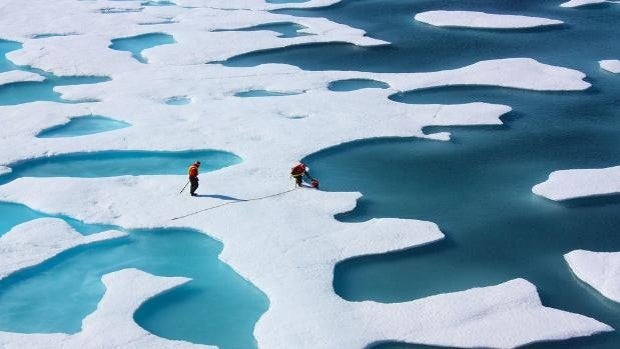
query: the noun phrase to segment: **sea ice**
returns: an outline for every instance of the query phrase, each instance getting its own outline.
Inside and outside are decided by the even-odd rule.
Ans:
[[[244,162],[212,173],[201,174],[201,197],[191,199],[177,193],[186,181],[186,176],[129,176],[106,178],[20,178],[0,187],[1,200],[25,203],[44,212],[60,212],[87,222],[110,223],[130,228],[167,227],[189,227],[207,232],[225,244],[221,258],[268,295],[271,306],[257,324],[255,335],[261,348],[364,347],[377,341],[394,340],[441,345],[506,347],[609,331],[609,327],[595,320],[541,306],[534,286],[523,280],[403,303],[347,302],[333,293],[333,268],[339,261],[360,255],[400,250],[433,242],[444,237],[434,223],[411,220],[379,219],[353,224],[337,222],[333,215],[353,209],[360,193],[332,193],[301,189],[266,200],[242,201],[175,220],[170,219],[228,202],[220,196],[248,199],[291,190],[287,169],[296,161],[319,150],[353,140],[377,137],[426,137],[421,128],[431,125],[465,125],[498,124],[511,107],[480,102],[456,105],[409,105],[388,100],[389,95],[403,91],[453,85],[484,85],[547,91],[586,90],[589,86],[581,72],[522,58],[491,60],[456,69],[425,73],[395,74],[331,71],[305,71],[285,64],[268,64],[243,69],[204,63],[250,52],[306,43],[345,42],[357,45],[382,45],[386,42],[368,37],[363,31],[321,18],[303,18],[265,11],[285,7],[310,7],[333,4],[338,0],[316,0],[292,4],[272,4],[258,0],[175,0],[179,6],[139,6],[139,1],[121,4],[132,13],[101,13],[102,9],[119,6],[109,1],[32,0],[7,2],[0,13],[0,30],[5,38],[23,42],[23,47],[7,55],[14,63],[36,67],[60,75],[109,75],[111,81],[88,85],[56,87],[65,99],[101,101],[76,105],[42,102],[0,107],[4,127],[0,139],[0,166],[45,155],[127,149],[162,150],[221,149],[240,155]],[[132,313],[145,299],[187,281],[183,279],[158,278],[135,270],[112,273],[103,278],[108,290],[97,311],[84,319],[83,331],[73,336],[62,334],[0,334],[0,346],[17,347],[63,345],[69,347],[102,346],[166,347],[188,343],[166,341],[146,333],[132,321]],[[41,139],[35,137],[43,129],[65,122],[68,115],[114,115],[134,125],[114,132],[89,135],[89,143],[71,138]],[[112,39],[138,35],[159,30],[174,36],[177,44],[154,47],[143,52],[150,64],[139,64],[129,54],[108,49]],[[307,27],[303,31],[314,35],[280,39],[276,32],[219,31],[278,22],[291,22]],[[391,88],[335,92],[328,90],[329,82],[346,79],[369,79],[387,82]],[[236,93],[249,90],[302,91],[306,93],[279,98],[237,98]],[[170,96],[191,96],[193,102],[178,109],[160,103]],[[79,35],[32,40],[32,33],[80,32]],[[140,25],[169,18],[169,24],[150,26]],[[281,116],[306,116],[294,121]],[[445,133],[427,136],[447,139]]]
[[[620,252],[595,252],[583,250],[576,250],[564,255],[564,257],[574,274],[580,279],[591,286],[606,297],[616,302],[620,302]]]
[[[218,61],[253,51],[277,48],[300,44],[327,42],[348,42],[358,45],[383,45],[387,42],[365,36],[364,31],[330,21],[324,18],[305,18],[248,9],[267,3],[260,1],[245,1],[243,6],[233,11],[220,9],[214,4],[205,4],[206,7],[190,8],[175,6],[146,7],[143,11],[111,16],[99,14],[98,9],[109,7],[110,3],[103,1],[76,2],[68,0],[54,2],[36,1],[26,3],[12,2],[6,3],[0,16],[0,29],[4,38],[23,42],[22,49],[10,52],[7,57],[16,64],[32,66],[59,75],[110,75],[115,72],[134,70],[139,63],[126,53],[108,49],[112,39],[137,36],[153,32],[154,28],[140,24],[159,20],[163,17],[175,19],[159,31],[173,36],[177,44],[159,46],[145,50],[142,55],[152,64],[200,64],[212,61]],[[282,22],[295,23],[304,27],[303,33],[314,34],[288,38],[279,38],[278,33],[266,31],[216,31]],[[80,35],[53,37],[42,40],[31,39],[35,28],[37,32],[79,32]],[[32,13],[37,13],[37,27],[32,27]],[[269,9],[283,6],[266,4]],[[59,14],[58,8],[71,9]],[[304,2],[304,7],[313,5]],[[140,2],[131,2],[137,6]]]
[[[495,29],[509,29],[530,28],[562,24],[563,22],[558,20],[536,17],[517,15],[491,14],[490,13],[471,11],[429,11],[416,14],[415,20],[435,26],[450,27],[486,28]]]
[[[23,334],[0,332],[0,347],[7,348],[47,348],[54,346],[65,348],[172,348],[216,348],[216,347],[193,344],[184,341],[168,340],[153,335],[143,329],[134,322],[133,315],[137,308],[147,300],[161,293],[186,283],[191,280],[181,277],[158,277],[136,269],[126,269],[103,275],[102,281],[106,287],[106,291],[96,310],[85,318],[82,323],[82,331],[73,335],[59,333],[53,334]]]
[[[616,74],[620,73],[620,60],[600,60],[599,63],[601,68],[608,71]]]
[[[620,192],[620,165],[614,167],[595,169],[576,169],[556,171],[552,172],[547,180],[534,186],[531,190],[536,194],[557,201],[585,197],[615,194]]]
[[[84,115],[72,117],[66,123],[54,126],[44,130],[36,136],[40,138],[74,137],[88,135],[103,132],[108,132],[114,130],[131,126],[130,124],[117,120],[97,115]]]
[[[40,218],[19,225],[0,237],[0,258],[2,262],[0,266],[0,280],[19,270],[39,264],[67,250],[78,246],[121,237],[128,234],[118,231],[110,231],[84,236],[75,231],[64,220],[53,218]]]
[[[515,280],[499,285],[393,304],[345,301],[334,293],[332,282],[334,265],[347,258],[404,249],[439,240],[444,237],[435,224],[421,221],[396,219],[375,219],[360,223],[342,223],[334,220],[333,214],[353,209],[359,193],[333,193],[302,189],[261,201],[242,201],[192,215],[193,212],[225,203],[218,195],[247,199],[268,194],[265,189],[246,180],[250,171],[247,161],[237,165],[201,176],[208,189],[199,202],[179,196],[175,188],[184,182],[184,176],[151,176],[86,179],[58,178],[22,178],[0,187],[0,198],[22,202],[42,211],[53,209],[83,220],[118,224],[131,228],[162,226],[194,227],[207,232],[225,244],[221,258],[267,294],[270,300],[270,307],[257,324],[255,334],[260,346],[270,348],[316,348],[363,347],[379,341],[392,340],[439,345],[499,347],[513,347],[537,341],[568,338],[612,330],[608,326],[587,317],[541,306],[534,286],[524,280]],[[259,176],[265,182],[272,182],[271,193],[287,189],[277,175],[262,172]],[[132,200],[141,195],[148,195],[149,200]],[[49,195],[35,195],[46,187]],[[236,178],[234,187],[229,185],[231,178]],[[177,221],[170,218],[187,216]],[[66,193],[62,199],[56,193]],[[291,226],[291,222],[306,222]],[[96,200],[98,205],[86,204]]]
[[[571,0],[560,5],[562,7],[572,8],[585,6],[604,3],[609,2],[606,0]]]
[[[278,3],[274,2],[272,3],[262,0],[174,0],[179,6],[194,7],[192,6],[198,7],[207,6],[216,8],[232,10],[239,9],[264,10],[274,10],[284,8],[306,8],[323,7],[332,5],[340,2],[343,0],[314,0],[302,1],[296,0],[289,2],[284,2],[282,1]]]
[[[388,136],[423,136],[422,127],[430,125],[457,125],[500,124],[499,117],[511,109],[506,106],[483,103],[455,105],[410,105],[387,100],[391,94],[402,91],[452,85],[485,85],[538,90],[581,90],[589,87],[584,74],[575,70],[543,64],[532,59],[516,58],[484,61],[461,68],[437,72],[400,74],[335,71],[323,72],[304,71],[290,65],[272,64],[243,68],[232,68],[216,65],[153,67],[128,60],[135,70],[114,74],[113,80],[96,84],[55,87],[66,100],[101,100],[97,103],[78,104],[32,103],[0,108],[5,124],[11,126],[3,130],[3,145],[0,149],[0,166],[24,159],[76,151],[87,152],[100,150],[127,149],[183,150],[195,148],[197,138],[206,148],[219,149],[224,145],[247,161],[259,158],[255,152],[282,152],[281,144],[292,144],[279,160],[280,164],[267,165],[264,161],[262,167],[280,168],[322,148],[361,138]],[[43,130],[66,122],[67,115],[90,115],[115,115],[134,126],[109,133],[92,134],[88,143],[66,137],[52,142],[35,136]],[[328,86],[332,81],[357,78],[384,81],[390,85],[390,89],[363,89],[345,93],[329,91]],[[234,94],[252,89],[279,91],[307,91],[303,94],[277,98],[237,98]],[[313,142],[296,142],[295,127],[276,115],[305,115],[306,132]],[[160,102],[171,96],[192,96],[193,103],[184,106],[182,115]],[[209,134],[197,127],[197,123],[209,123]],[[230,124],[242,123],[243,127],[231,129]],[[275,137],[279,138],[277,142],[264,142]],[[175,134],[170,133],[171,124],[175,129]],[[28,139],[28,147],[20,146]],[[325,125],[330,125],[329,132],[325,132]],[[351,130],[352,123],[358,126]]]
[[[24,82],[37,82],[45,80],[45,77],[35,73],[31,72],[24,71],[18,70],[9,71],[0,73],[0,86],[13,83]]]

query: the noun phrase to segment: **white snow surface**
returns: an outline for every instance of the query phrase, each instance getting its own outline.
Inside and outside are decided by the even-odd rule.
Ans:
[[[557,201],[586,197],[615,194],[620,193],[620,165],[614,167],[595,169],[575,169],[555,171],[551,173],[547,180],[534,186],[531,190],[536,194]]]
[[[0,175],[2,175],[7,174],[12,172],[12,169],[8,167],[4,166],[0,166]]]
[[[612,73],[616,73],[616,74],[620,73],[620,60],[614,59],[616,60],[603,60],[599,61],[600,67],[603,69],[608,71]]]
[[[139,1],[6,0],[0,13],[0,33],[6,39],[22,41],[24,47],[7,55],[15,63],[33,66],[60,75],[105,75],[113,80],[99,84],[56,87],[65,99],[99,101],[75,104],[40,102],[0,107],[3,123],[0,133],[0,166],[8,167],[16,161],[64,153],[130,149],[155,150],[218,149],[241,155],[243,163],[201,176],[199,193],[248,199],[291,189],[288,170],[299,159],[318,150],[359,139],[392,136],[449,139],[445,132],[425,136],[421,128],[432,125],[467,125],[498,124],[511,107],[480,102],[456,105],[409,105],[388,100],[389,95],[402,91],[454,85],[484,85],[545,91],[584,90],[590,86],[581,72],[522,58],[490,60],[451,70],[404,74],[345,71],[306,71],[281,63],[242,68],[203,63],[253,51],[313,42],[347,42],[358,46],[387,44],[366,36],[363,31],[319,18],[303,18],[266,12],[274,8],[324,6],[338,1],[317,0],[296,4],[269,4],[261,0],[175,0],[180,6],[141,6]],[[236,203],[174,221],[170,219],[226,202],[218,197],[177,195],[186,180],[184,176],[127,176],[110,178],[21,178],[0,187],[0,200],[24,203],[43,212],[65,214],[90,223],[108,223],[130,228],[151,227],[192,227],[223,241],[222,259],[269,296],[270,307],[256,325],[255,336],[261,348],[328,348],[361,347],[384,340],[458,346],[512,347],[536,341],[568,338],[612,330],[597,320],[541,306],[534,286],[524,280],[396,304],[345,301],[334,293],[332,282],[334,265],[339,261],[361,255],[400,250],[436,241],[444,237],[435,224],[416,220],[376,219],[361,223],[340,223],[333,215],[355,208],[359,193],[330,193],[302,188],[271,199]],[[173,345],[136,328],[130,315],[144,299],[180,283],[179,279],[159,279],[136,271],[103,278],[109,288],[97,311],[85,319],[83,331],[75,335],[1,334],[0,346],[45,346],[84,347],[87,342],[152,347]],[[132,127],[81,137],[59,138],[35,138],[42,129],[64,123],[69,116],[91,114],[105,115],[130,123]],[[112,39],[160,31],[174,36],[176,43],[142,51],[150,64],[138,63],[129,53],[108,49]],[[305,26],[304,32],[316,34],[294,38],[280,38],[272,31],[219,31],[277,22],[292,22]],[[327,90],[330,81],[363,78],[387,82],[391,88],[336,92]],[[299,93],[284,97],[240,98],[234,94],[254,89]],[[188,105],[173,106],[162,103],[167,97],[183,95],[192,99]],[[77,35],[31,39],[39,33],[73,33]],[[137,292],[126,299],[127,289]]]
[[[49,348],[50,346],[68,348],[211,348],[215,347],[192,344],[184,341],[168,340],[153,335],[143,329],[134,322],[133,315],[141,304],[158,294],[187,283],[190,279],[179,277],[158,277],[136,269],[125,269],[102,276],[102,281],[106,287],[106,291],[95,311],[82,320],[82,332],[72,335],[60,333],[52,334],[20,334],[4,332],[0,332],[0,348]]]
[[[422,127],[432,125],[464,125],[501,124],[499,117],[511,110],[506,106],[479,102],[453,105],[409,105],[388,100],[389,95],[402,91],[454,85],[490,85],[535,90],[581,90],[589,87],[584,74],[575,70],[547,65],[528,58],[514,58],[479,62],[462,68],[437,72],[396,74],[341,71],[305,71],[289,65],[271,64],[248,68],[229,68],[216,65],[163,66],[139,65],[135,71],[112,74],[113,81],[97,84],[56,87],[65,99],[78,100],[98,99],[99,103],[64,104],[48,102],[37,102],[16,106],[0,107],[3,119],[11,128],[3,130],[3,145],[0,149],[0,165],[7,165],[18,160],[79,150],[84,151],[126,149],[179,150],[201,148],[226,149],[241,156],[256,171],[269,172],[271,178],[282,178],[282,168],[317,150],[356,139],[389,136],[423,136]],[[109,115],[129,123],[132,127],[89,136],[89,142],[84,142],[84,137],[58,138],[35,138],[41,130],[64,123],[70,115],[92,114]],[[362,78],[386,81],[392,89],[365,89],[348,92],[331,92],[326,87],[331,81]],[[253,89],[300,93],[296,95],[268,98],[240,98],[233,94]],[[161,103],[166,97],[180,95],[191,97],[192,103],[182,106],[171,106]],[[298,142],[297,130],[301,128],[314,142]],[[282,154],[280,158],[265,160],[275,153]],[[175,133],[183,136],[170,135],[170,125],[174,125]],[[291,116],[304,116],[304,119],[287,119]],[[209,125],[207,130],[196,125]],[[20,146],[28,139],[28,147]],[[231,129],[230,124],[240,125]],[[437,136],[445,139],[445,134]]]
[[[0,273],[0,280],[15,272],[41,263],[67,250],[78,246],[120,237],[128,235],[122,232],[113,230],[85,236],[78,233],[62,219],[50,218],[40,218],[18,225],[0,237]]]
[[[610,330],[609,326],[583,316],[543,307],[540,303],[534,286],[523,280],[514,280],[501,285],[394,304],[384,304],[373,302],[347,302],[334,293],[332,283],[334,265],[340,261],[357,256],[404,249],[436,241],[444,237],[437,226],[430,222],[396,219],[375,219],[360,223],[342,223],[333,219],[333,213],[351,210],[360,194],[323,192],[310,189],[298,189],[280,196],[255,202],[239,202],[176,220],[169,219],[226,202],[210,195],[217,194],[243,199],[249,198],[253,184],[240,180],[231,186],[230,181],[248,170],[241,165],[202,175],[205,196],[192,199],[178,195],[177,189],[184,181],[184,176],[129,176],[93,179],[51,178],[21,178],[0,188],[0,199],[15,200],[44,211],[54,210],[88,221],[110,222],[134,228],[164,226],[192,227],[206,232],[224,243],[224,249],[220,257],[267,294],[270,300],[270,307],[257,324],[255,334],[260,346],[267,348],[328,348],[363,347],[377,341],[392,340],[440,345],[498,347],[513,347],[536,341],[586,335]],[[57,193],[82,193],[79,197],[59,199]],[[148,196],[145,200],[133,200],[144,193]],[[49,195],[36,195],[45,187]]]
[[[45,77],[35,73],[24,71],[16,70],[12,70],[14,71],[9,71],[0,73],[0,86],[13,83],[22,82],[26,82],[41,81],[45,80]]]
[[[495,14],[473,11],[452,11],[438,10],[436,11],[429,11],[416,14],[414,18],[415,20],[435,26],[448,27],[483,28],[496,29],[509,29],[530,28],[562,24],[563,22],[559,20],[537,17],[518,15]]]
[[[564,257],[574,274],[580,279],[591,286],[606,297],[616,302],[620,302],[620,252],[595,252],[583,250],[576,250],[564,255]]]
[[[189,8],[174,6],[140,6],[140,1],[85,1],[61,0],[52,2],[41,0],[25,2],[14,0],[3,4],[3,10],[0,14],[0,34],[3,39],[22,41],[24,48],[8,53],[7,57],[17,64],[29,65],[61,75],[108,75],[113,72],[135,70],[143,65],[132,58],[129,52],[117,51],[108,49],[112,39],[157,32],[167,33],[174,37],[176,44],[160,46],[145,50],[143,55],[152,63],[162,63],[174,65],[200,64],[212,61],[224,60],[233,56],[253,51],[320,42],[347,42],[362,46],[387,44],[383,41],[366,37],[364,31],[333,22],[323,18],[303,18],[273,13],[250,8],[266,3],[256,0],[241,2],[245,4],[232,10],[230,0],[223,1],[221,5],[209,4],[205,7]],[[284,22],[296,23],[305,27],[304,33],[315,34],[290,38],[280,38],[278,33],[266,30],[244,32],[214,31],[225,29],[245,28],[267,23],[279,23]],[[40,33],[75,33],[80,35],[60,36],[32,40],[32,36]],[[104,13],[99,11],[113,8],[134,9],[138,12]],[[32,13],[37,13],[37,25],[32,25]],[[169,19],[171,23],[149,25],[143,23],[159,23]],[[281,7],[268,5],[266,9]],[[58,7],[71,10],[58,11]],[[312,4],[302,3],[304,7]]]
[[[603,0],[571,0],[560,5],[562,7],[572,8],[585,6],[599,4],[609,2],[611,1]]]

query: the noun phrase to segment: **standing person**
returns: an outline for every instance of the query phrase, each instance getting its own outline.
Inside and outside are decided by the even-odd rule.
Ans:
[[[191,185],[190,186],[190,195],[193,196],[198,196],[195,192],[199,186],[199,180],[198,178],[200,163],[201,165],[200,161],[197,161],[189,167],[188,171],[189,181]]]

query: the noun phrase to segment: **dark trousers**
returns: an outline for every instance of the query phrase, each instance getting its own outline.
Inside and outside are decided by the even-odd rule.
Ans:
[[[189,178],[190,184],[190,193],[191,195],[195,195],[195,191],[197,190],[199,186],[199,182],[197,177],[191,177]]]
[[[302,175],[294,176],[297,186],[301,186],[300,187],[302,186],[303,177],[303,173]]]

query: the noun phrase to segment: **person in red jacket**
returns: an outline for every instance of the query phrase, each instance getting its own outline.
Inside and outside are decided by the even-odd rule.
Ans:
[[[303,163],[301,162],[295,166],[291,170],[291,176],[295,179],[297,187],[302,187],[303,179],[305,175],[310,181],[311,179],[310,185],[312,188],[319,189],[319,181],[308,174],[309,168]]]
[[[190,195],[193,196],[198,196],[195,192],[199,186],[198,174],[199,174],[200,161],[197,161],[189,167],[188,171],[189,181],[191,185],[190,186]]]
[[[307,169],[305,165],[301,162],[295,166],[291,169],[291,176],[295,179],[297,187],[301,187],[302,186],[303,176],[307,174]]]

